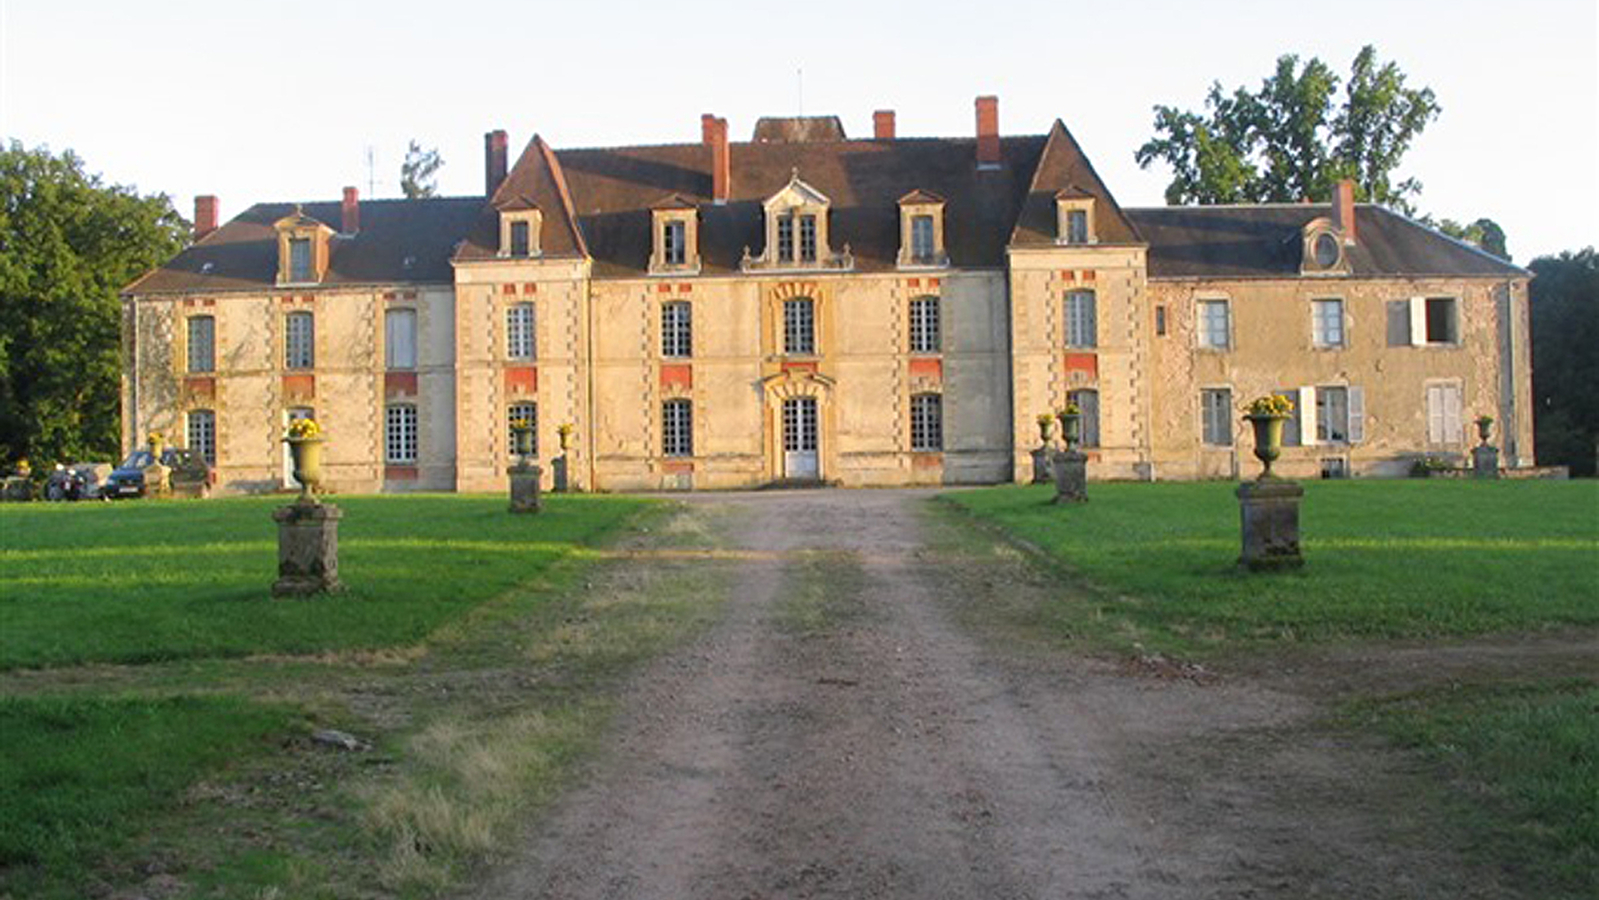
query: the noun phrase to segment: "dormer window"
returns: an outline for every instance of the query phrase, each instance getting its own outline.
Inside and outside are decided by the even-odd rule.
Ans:
[[[679,195],[672,195],[656,203],[652,209],[653,232],[654,238],[649,270],[653,274],[693,274],[699,271],[700,264],[697,247],[697,217],[695,204]]]
[[[743,270],[770,269],[853,269],[853,259],[846,244],[843,253],[834,253],[830,247],[828,229],[829,199],[798,178],[796,170],[787,186],[764,202],[766,221],[766,250],[759,258],[751,256],[747,248],[741,265]]]
[[[314,272],[313,266],[311,240],[307,238],[290,238],[289,243],[289,280],[296,283],[303,283],[312,281]]]
[[[1065,245],[1093,244],[1097,242],[1094,217],[1094,197],[1079,189],[1069,188],[1056,194],[1057,216],[1057,243]]]
[[[278,238],[278,261],[277,284],[319,284],[324,278],[328,267],[330,239],[334,231],[319,221],[306,215],[297,208],[295,212],[273,224]]]
[[[899,199],[901,229],[898,265],[902,268],[943,267],[950,264],[944,246],[944,199],[926,191],[916,190]]]
[[[499,255],[503,258],[524,258],[540,256],[540,239],[541,211],[535,206],[527,205],[500,209],[500,248]]]
[[[1318,218],[1306,224],[1301,230],[1301,275],[1347,275],[1350,271],[1349,262],[1345,253],[1346,242],[1340,228],[1328,218]]]

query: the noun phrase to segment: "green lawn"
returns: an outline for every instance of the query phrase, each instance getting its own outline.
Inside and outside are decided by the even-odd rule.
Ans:
[[[127,504],[37,504],[0,506],[0,670],[100,662],[137,663],[162,660],[389,647],[416,643],[440,625],[594,542],[640,508],[640,500],[599,496],[551,497],[540,515],[512,516],[501,496],[340,497],[340,575],[347,588],[342,594],[310,600],[273,600],[269,591],[276,574],[276,526],[270,514],[283,498]]]
[[[1053,492],[1043,487],[1008,487],[951,493],[944,499],[1042,549],[1050,558],[1094,587],[1090,615],[1061,616],[1058,625],[1069,632],[1108,627],[1118,640],[1189,652],[1261,643],[1367,638],[1456,636],[1599,624],[1599,482],[1513,481],[1493,482],[1397,480],[1307,482],[1301,521],[1306,568],[1292,573],[1250,574],[1238,571],[1239,515],[1234,483],[1093,483],[1086,505],[1061,507],[1048,504]]]

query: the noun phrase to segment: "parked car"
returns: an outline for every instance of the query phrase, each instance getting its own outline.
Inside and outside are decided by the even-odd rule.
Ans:
[[[110,499],[103,491],[113,467],[110,463],[78,463],[70,465],[58,464],[47,480],[44,491],[45,499],[53,501],[73,501],[87,499]]]
[[[111,472],[103,489],[103,493],[110,498],[143,497],[145,493],[144,470],[152,464],[153,456],[148,450],[136,450],[128,455],[117,468]],[[208,468],[203,459],[185,448],[168,448],[162,454],[161,463],[172,469],[175,476],[180,471],[189,472],[198,470],[200,481],[205,479]]]

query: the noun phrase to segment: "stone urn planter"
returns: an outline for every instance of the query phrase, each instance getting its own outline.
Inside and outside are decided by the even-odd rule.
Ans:
[[[166,445],[166,441],[163,435],[158,432],[151,432],[148,437],[148,443],[152,457],[155,462],[160,462]]]
[[[513,445],[512,449],[518,458],[520,466],[525,466],[529,464],[532,451],[532,442],[533,430],[531,426],[512,426]]]
[[[1480,441],[1483,445],[1487,445],[1490,438],[1494,419],[1490,416],[1483,415],[1476,418],[1475,423]]]
[[[1051,435],[1052,428],[1054,424],[1054,416],[1046,413],[1038,416],[1037,421],[1041,443],[1046,446],[1049,444]]]
[[[1259,479],[1264,480],[1276,477],[1272,471],[1272,464],[1279,458],[1282,444],[1284,424],[1290,416],[1275,414],[1251,414],[1244,416],[1254,430],[1254,455],[1265,465]]]
[[[289,446],[291,457],[293,478],[301,484],[301,493],[298,502],[310,504],[318,503],[314,495],[314,490],[322,482],[322,445],[325,441],[320,437],[289,437],[284,439]]]
[[[1061,425],[1062,437],[1068,450],[1076,450],[1081,442],[1081,412],[1075,406],[1071,406],[1057,415]]]

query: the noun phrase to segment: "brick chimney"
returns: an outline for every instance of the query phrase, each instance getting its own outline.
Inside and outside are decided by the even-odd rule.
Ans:
[[[358,189],[352,186],[345,186],[343,190],[341,226],[341,233],[345,235],[355,235],[360,229],[360,213]]]
[[[896,136],[895,112],[891,110],[878,110],[873,113],[874,138],[878,140],[893,140]]]
[[[1343,233],[1343,239],[1346,244],[1353,245],[1357,240],[1357,233],[1355,211],[1355,184],[1353,180],[1346,179],[1338,182],[1334,189],[1332,201],[1332,221]]]
[[[492,197],[506,177],[508,170],[508,142],[507,133],[503,130],[495,130],[485,134],[485,197]]]
[[[717,117],[709,112],[701,115],[702,135],[702,143],[707,146],[711,146],[714,142],[716,130]]]
[[[197,242],[218,228],[218,198],[213,195],[195,196],[194,232],[193,238]]]
[[[977,134],[977,164],[979,168],[998,168],[1000,164],[1000,147],[998,121],[998,98],[994,96],[978,96],[975,101]]]
[[[728,126],[725,118],[709,117],[710,121],[702,120],[703,137],[710,144],[712,160],[713,202],[717,205],[726,205],[730,196],[730,150],[728,140]]]

